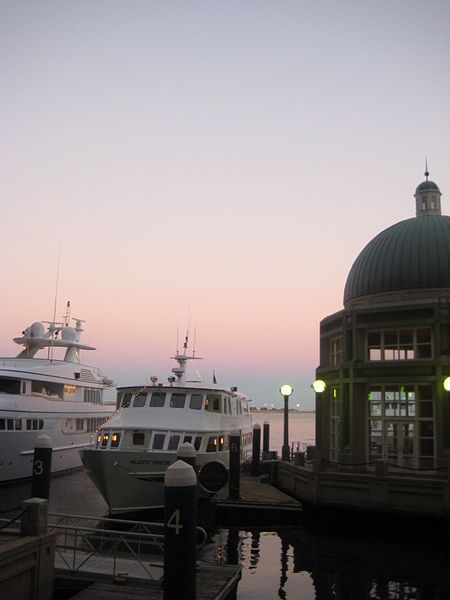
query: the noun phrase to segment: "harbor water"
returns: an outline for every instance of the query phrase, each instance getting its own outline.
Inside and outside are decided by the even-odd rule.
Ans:
[[[243,569],[237,592],[237,600],[285,599],[314,600],[442,600],[450,598],[450,562],[449,547],[436,546],[430,541],[414,538],[414,531],[405,538],[387,530],[376,535],[354,530],[337,534],[309,527],[307,523],[286,527],[278,527],[276,522],[261,528],[232,528],[211,530],[199,558],[220,563],[240,563]],[[50,511],[101,516],[107,516],[107,506],[83,470],[53,478],[51,484]],[[314,413],[293,413],[289,414],[290,442],[310,445],[314,443]],[[30,483],[0,487],[0,511],[4,517],[25,498],[29,497]],[[253,422],[262,425],[266,421],[270,422],[271,449],[280,451],[283,437],[283,413],[261,413],[253,415]]]

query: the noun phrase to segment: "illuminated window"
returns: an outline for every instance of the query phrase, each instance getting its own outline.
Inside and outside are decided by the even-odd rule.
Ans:
[[[217,446],[217,436],[211,436],[208,438],[207,449],[206,447],[206,452],[216,452]]]
[[[401,467],[422,468],[434,468],[435,438],[433,386],[429,384],[409,385],[386,385],[370,386],[368,391],[369,417],[369,459],[384,459],[396,464]]]
[[[121,434],[117,432],[113,432],[111,436],[111,442],[110,446],[111,448],[115,448],[119,446],[121,435]]]
[[[343,359],[343,341],[342,337],[337,337],[330,340],[330,356],[331,360],[330,364],[334,366],[340,364]]]
[[[106,447],[108,443],[109,437],[109,433],[103,433],[102,438],[101,445],[102,447]]]
[[[395,330],[385,331],[369,332],[367,338],[368,360],[373,361],[414,360],[428,358],[432,358],[432,341],[431,330],[426,327],[421,329]]]

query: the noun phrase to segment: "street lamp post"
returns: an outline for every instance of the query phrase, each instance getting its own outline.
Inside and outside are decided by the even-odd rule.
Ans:
[[[284,399],[284,430],[283,435],[282,458],[283,461],[289,461],[290,459],[289,437],[288,426],[289,426],[288,419],[288,406],[289,398],[293,392],[293,388],[289,384],[285,384],[280,387],[280,392]]]

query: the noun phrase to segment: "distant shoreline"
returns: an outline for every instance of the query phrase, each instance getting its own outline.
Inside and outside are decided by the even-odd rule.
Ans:
[[[255,413],[253,412],[275,413],[282,413],[284,412],[284,408],[274,408],[254,407],[250,407],[250,412]],[[315,410],[301,410],[290,408],[289,407],[288,412],[301,413],[306,413],[311,414],[315,413]]]

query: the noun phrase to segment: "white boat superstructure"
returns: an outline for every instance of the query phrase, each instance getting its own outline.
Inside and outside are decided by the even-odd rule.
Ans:
[[[186,381],[186,362],[198,358],[187,354],[187,340],[183,352],[173,357],[178,363],[167,383],[161,383],[153,376],[148,384],[118,388],[117,401],[118,412],[99,432],[95,448],[81,450],[83,462],[91,478],[109,505],[111,514],[130,513],[164,506],[164,478],[167,467],[176,460],[179,446],[186,442],[192,443],[196,452],[196,466],[200,480],[207,488],[226,477],[229,461],[229,449],[228,445],[230,432],[240,430],[242,458],[251,447],[252,425],[247,397],[239,392],[236,387],[226,388],[214,383],[206,384],[202,381]]]
[[[63,322],[36,322],[22,332],[22,336],[13,339],[25,348],[15,357],[0,357],[0,482],[7,482],[31,477],[35,443],[38,436],[44,434],[50,437],[53,450],[52,459],[52,473],[81,467],[79,448],[89,446],[99,427],[107,421],[115,411],[115,404],[104,402],[103,392],[113,387],[113,382],[102,374],[99,368],[80,363],[80,350],[96,350],[80,342],[83,320],[75,319],[75,327],[70,326],[70,302]],[[65,352],[61,360],[55,357],[58,352]],[[44,353],[44,357],[38,357],[39,352]]]

